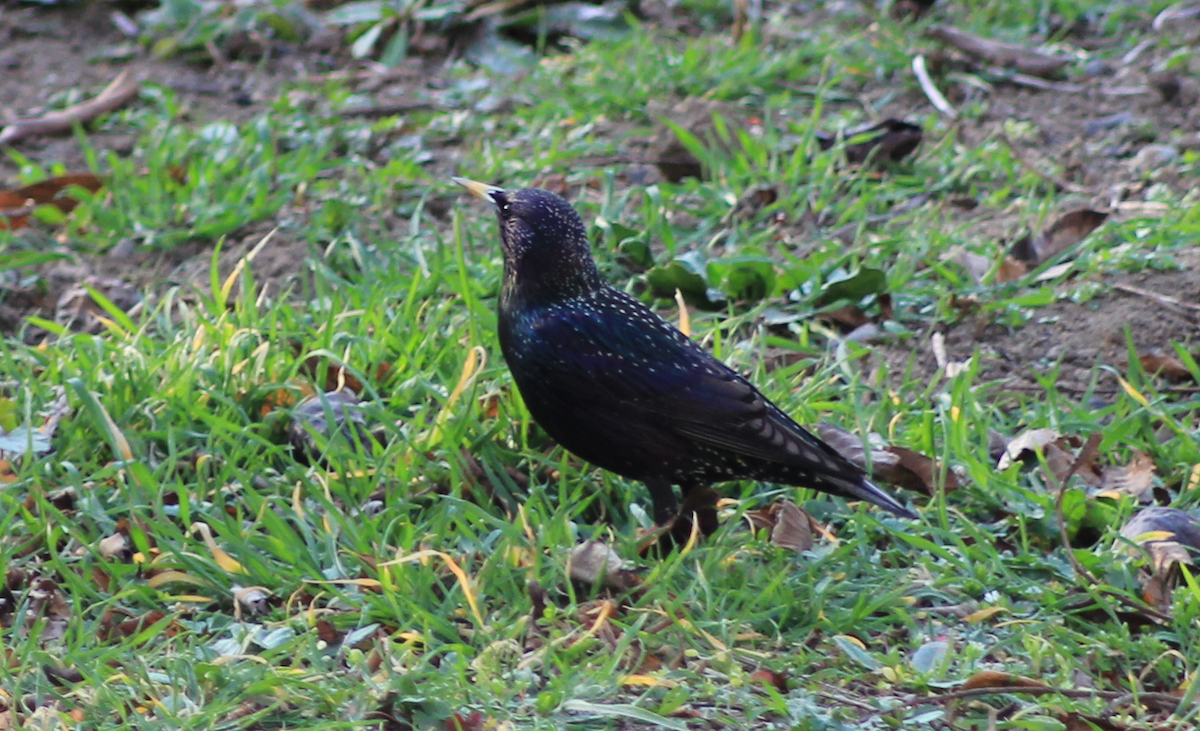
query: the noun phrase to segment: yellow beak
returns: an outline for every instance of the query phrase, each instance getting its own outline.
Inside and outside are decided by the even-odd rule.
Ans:
[[[452,177],[451,180],[455,183],[463,187],[474,196],[480,199],[496,204],[494,193],[503,192],[503,189],[498,187],[461,177]]]

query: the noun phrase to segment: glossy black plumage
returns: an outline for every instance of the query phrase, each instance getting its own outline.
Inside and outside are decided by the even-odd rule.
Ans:
[[[752,479],[811,488],[847,498],[864,499],[903,517],[916,516],[865,478],[862,471],[778,409],[747,381],[634,298],[606,284],[594,265],[583,222],[567,201],[545,190],[524,189],[511,192],[456,177],[456,182],[496,206],[506,266],[499,306],[499,338],[505,360],[532,416],[549,435],[580,458],[620,475],[645,482],[652,496],[655,520],[663,524],[677,513],[673,484],[682,487],[686,506],[689,492],[716,482]],[[711,508],[700,522],[707,533],[716,525]]]

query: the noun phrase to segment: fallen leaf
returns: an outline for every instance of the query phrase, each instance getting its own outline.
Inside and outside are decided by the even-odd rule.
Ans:
[[[932,495],[939,489],[939,477],[943,466],[931,458],[909,449],[897,446],[885,446],[871,449],[870,476],[878,480],[905,489]],[[836,425],[821,422],[816,425],[817,434],[844,457],[861,468],[866,469],[867,464],[865,448],[861,439]],[[961,482],[955,470],[946,470],[943,487],[946,493],[961,488]]]
[[[1190,514],[1179,509],[1163,507],[1150,507],[1137,512],[1121,529],[1120,534],[1124,539],[1144,548],[1150,554],[1155,574],[1165,574],[1177,564],[1192,564],[1192,553],[1200,552],[1200,521]]]
[[[338,645],[344,636],[344,633],[338,629],[333,623],[325,619],[318,619],[315,624],[318,639],[323,642],[328,646]]]
[[[1042,688],[1047,686],[1035,680],[998,671],[979,671],[960,686],[959,690],[967,690],[989,688]]]
[[[74,209],[79,201],[63,194],[73,186],[78,186],[94,193],[103,186],[103,182],[92,173],[74,173],[48,179],[22,187],[0,191],[0,230],[7,229],[16,230],[27,226],[30,217],[39,206],[52,205],[65,215]]]
[[[697,154],[733,154],[742,148],[730,131],[747,129],[751,126],[740,108],[730,103],[707,99],[691,97],[669,106],[661,102],[652,102],[646,112],[661,125],[650,141],[648,155],[665,179],[677,183],[688,177],[703,178],[708,176],[707,161],[702,162]]]
[[[66,395],[62,392],[46,409],[43,423],[36,428],[29,424],[25,424],[7,432],[0,426],[0,456],[7,466],[9,458],[30,454],[36,456],[48,453],[53,449],[52,442],[54,435],[61,420],[70,410]],[[0,480],[6,474],[6,470],[0,467]],[[12,473],[10,465],[7,472]]]
[[[997,267],[994,280],[997,284],[1015,281],[1025,276],[1028,271],[1028,267],[1023,263],[1008,255],[1007,254]]]
[[[623,676],[619,682],[623,686],[658,687],[675,687],[676,683],[661,677],[638,673]]]
[[[949,643],[943,640],[935,640],[923,644],[915,650],[910,658],[910,663],[916,671],[924,675],[928,675],[938,669],[951,649]]]
[[[119,621],[120,616],[130,617],[130,613],[124,610],[117,610],[110,608],[102,615],[98,635],[105,641],[134,636],[168,617],[163,611],[153,610],[143,615]],[[173,636],[180,631],[181,627],[172,621],[163,633],[168,637]]]
[[[738,199],[734,209],[735,214],[743,216],[752,216],[762,209],[775,203],[779,197],[777,187],[769,185],[761,185],[750,188]]]
[[[221,548],[213,537],[210,526],[202,522],[197,522],[192,524],[190,532],[200,534],[214,561],[221,569],[229,573],[242,574],[247,573],[245,569],[240,563]]]
[[[241,613],[243,609],[253,616],[267,613],[270,609],[269,603],[270,597],[270,590],[260,586],[242,587],[233,583],[231,590],[234,599],[235,617],[241,622]]]
[[[1102,469],[1098,495],[1117,498],[1124,496],[1139,497],[1152,487],[1156,468],[1152,457],[1139,450],[1135,450],[1131,461],[1124,465],[1111,465]]]
[[[991,606],[971,613],[962,618],[964,621],[970,624],[976,624],[986,620],[999,613],[1004,612],[1010,612],[1008,608],[1000,606]]]
[[[811,524],[812,519],[806,512],[790,500],[783,500],[770,507],[774,513],[775,521],[770,538],[772,544],[793,550],[799,553],[812,549],[814,542],[813,532]]]
[[[65,594],[54,580],[43,577],[33,581],[29,593],[28,605],[25,612],[27,621],[30,625],[39,620],[44,620],[39,640],[44,644],[55,644],[64,637],[72,615],[70,605]]]
[[[450,718],[445,721],[445,725],[446,731],[484,731],[486,718],[478,712],[472,712],[467,716],[457,713],[452,713]]]
[[[1041,451],[1060,437],[1059,431],[1047,428],[1026,429],[1006,445],[1004,454],[1000,458],[996,467],[996,471],[1005,471],[1018,461],[1025,461],[1032,458],[1036,452]]]
[[[1009,254],[1017,261],[1029,267],[1037,266],[1077,245],[1106,220],[1109,214],[1089,209],[1080,209],[1065,214],[1035,237],[1024,236],[1011,246]]]
[[[100,540],[97,545],[97,549],[101,557],[110,560],[128,561],[133,557],[128,539],[124,534],[117,532]]]
[[[788,679],[786,673],[773,671],[765,669],[760,669],[751,674],[750,678],[772,687],[782,694],[788,693]]]
[[[50,665],[42,665],[43,673],[50,682],[56,686],[62,687],[67,684],[71,684],[83,682],[84,676],[75,668]]]
[[[927,494],[934,495],[939,487],[939,475],[942,471],[939,463],[927,456],[906,448],[897,446],[888,446],[885,451],[895,456],[898,460],[893,470],[880,475],[880,479],[900,485],[916,484],[901,471],[913,476]],[[961,485],[958,475],[954,469],[945,470],[944,481],[940,488],[947,493],[958,489]],[[876,470],[871,470],[874,477]]]
[[[1189,380],[1193,378],[1192,374],[1181,360],[1173,354],[1165,354],[1158,352],[1150,352],[1139,355],[1138,359],[1141,366],[1147,373],[1178,381]]]
[[[1150,74],[1147,78],[1148,85],[1158,91],[1164,102],[1183,107],[1192,107],[1200,100],[1200,82],[1188,76],[1171,71],[1163,71]]]
[[[612,547],[602,541],[590,540],[580,544],[573,549],[567,561],[567,574],[572,581],[591,586],[606,586],[623,590],[632,588],[640,584],[640,579],[631,571],[624,568],[624,561]]]
[[[912,153],[920,143],[923,135],[921,127],[898,119],[889,118],[880,122],[857,127],[844,131],[843,137],[847,142],[844,149],[847,161],[852,164],[859,164],[872,160],[876,162],[888,161],[897,162]],[[837,136],[818,133],[814,136],[823,151],[831,148],[837,143]]]

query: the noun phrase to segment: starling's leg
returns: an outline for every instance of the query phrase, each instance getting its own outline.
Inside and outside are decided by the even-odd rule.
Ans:
[[[678,505],[673,486],[667,481],[660,478],[649,478],[644,481],[652,500],[653,518],[656,524],[663,525],[677,515]]]
[[[699,525],[702,535],[707,536],[713,534],[719,527],[716,505],[720,495],[705,483],[691,483],[681,485],[683,499],[680,514],[689,518],[694,514]]]

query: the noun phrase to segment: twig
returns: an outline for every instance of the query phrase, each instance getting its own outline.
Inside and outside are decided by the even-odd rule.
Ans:
[[[913,58],[912,65],[913,70],[924,93],[936,109],[951,119],[957,119],[957,112],[945,97],[939,91],[929,75],[924,56],[919,54]]]
[[[1121,60],[1121,64],[1126,66],[1132,64],[1144,52],[1158,43],[1158,39],[1150,38],[1141,42],[1123,56]]]
[[[1150,86],[1142,85],[1143,86],[1119,87],[1101,88],[1100,93],[1107,96],[1119,96],[1117,97],[1132,96],[1154,93],[1154,90]]]
[[[1013,68],[1022,73],[1039,76],[1048,77],[1055,75],[1074,59],[1068,56],[1044,54],[1024,47],[980,37],[953,26],[935,25],[928,32],[930,36],[937,38],[972,56],[1001,66]]]
[[[1172,297],[1126,284],[1120,283],[1112,284],[1113,289],[1155,300],[1161,304],[1170,308],[1178,308],[1187,311],[1200,312],[1200,305],[1193,304],[1184,302]]]
[[[1060,189],[1075,193],[1090,194],[1091,190],[1068,182],[1051,173],[1045,172],[1031,163],[1002,129],[999,133],[999,137],[1009,148],[1019,163],[1029,171],[1052,183]]]
[[[997,77],[996,81],[1004,81],[1041,90],[1053,91],[1061,93],[1082,93],[1087,87],[1081,84],[1075,84],[1051,81],[1034,76],[1018,73],[1012,73],[1000,68],[988,70]]]
[[[348,106],[338,111],[339,116],[348,117],[379,117],[399,115],[427,109],[440,108],[438,104],[428,101],[397,101],[388,103],[356,105]]]
[[[1177,3],[1172,5],[1158,14],[1152,23],[1152,28],[1158,32],[1162,32],[1168,23],[1177,20],[1188,20],[1200,15],[1200,5],[1191,5],[1184,3]]]
[[[129,71],[122,71],[98,96],[62,110],[52,111],[37,117],[20,118],[0,130],[0,144],[10,144],[31,136],[57,134],[69,132],[74,124],[89,121],[102,114],[119,108],[136,96],[141,86],[131,75]]]

